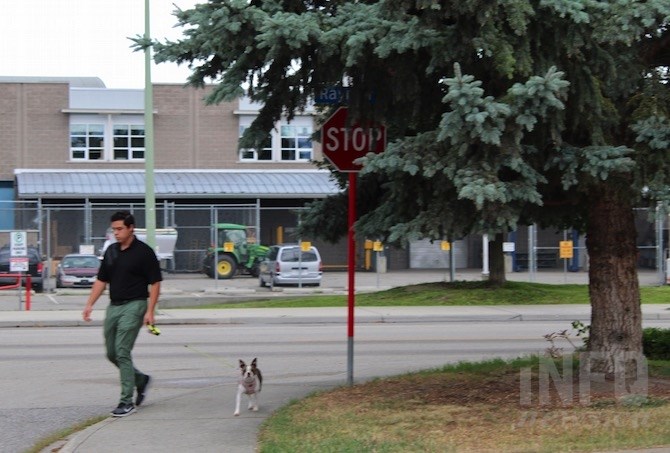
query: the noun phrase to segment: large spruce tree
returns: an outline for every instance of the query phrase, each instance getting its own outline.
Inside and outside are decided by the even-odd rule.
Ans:
[[[382,0],[378,1],[238,0],[213,0],[176,14],[184,39],[150,43],[137,37],[138,47],[154,45],[156,62],[169,61],[191,65],[190,85],[216,84],[207,101],[214,103],[246,95],[264,106],[244,138],[243,146],[259,145],[282,113],[290,116],[306,106],[321,88],[346,84],[350,89],[350,117],[386,122],[390,138],[385,154],[368,157],[361,177],[363,214],[356,226],[357,233],[398,241],[414,237],[457,238],[469,233],[499,234],[515,228],[518,223],[576,227],[586,231],[592,313],[590,348],[608,358],[599,365],[603,371],[614,372],[616,358],[623,353],[641,353],[641,319],[633,207],[668,200],[670,129],[668,74],[670,59],[670,3],[666,0],[629,1],[567,0]],[[342,196],[315,204],[306,225],[336,225],[327,232],[342,231]]]

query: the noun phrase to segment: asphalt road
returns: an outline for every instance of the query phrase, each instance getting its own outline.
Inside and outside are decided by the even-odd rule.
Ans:
[[[213,325],[165,325],[159,338],[146,333],[140,335],[134,354],[136,365],[155,376],[149,404],[164,404],[171,399],[182,398],[206,388],[216,388],[222,415],[232,415],[237,375],[236,368],[238,359],[250,360],[257,357],[265,378],[262,406],[266,413],[313,391],[344,385],[347,379],[347,354],[346,325],[342,323],[297,323],[289,321],[280,323],[256,323]],[[41,438],[95,416],[106,415],[115,406],[118,396],[117,371],[105,360],[100,326],[84,327],[0,328],[0,452],[22,452]],[[486,321],[367,323],[356,326],[354,362],[355,382],[440,366],[444,364],[498,357],[509,358],[531,353],[541,353],[549,346],[543,335],[567,328],[569,324],[565,319],[525,321],[512,318],[506,321]],[[236,426],[237,435],[252,440],[263,418],[246,418]],[[644,323],[649,326],[670,327],[670,319]],[[567,341],[557,345],[572,350]]]
[[[294,397],[344,384],[347,377],[346,325],[342,323],[293,322],[289,319],[269,322],[246,320],[244,324],[206,325],[165,325],[161,336],[141,335],[134,351],[137,366],[156,376],[150,399],[158,403],[173,398],[183,397],[198,389],[220,386],[222,410],[232,412],[237,360],[258,357],[269,387],[300,389]],[[118,373],[104,358],[102,331],[98,326],[0,328],[0,453],[22,452],[42,438],[95,416],[108,414],[118,399]],[[569,327],[565,319],[548,320],[470,321],[447,322],[435,321],[364,324],[356,326],[354,373],[356,381],[440,366],[446,363],[495,357],[510,357],[542,351],[548,346],[542,335]],[[214,281],[198,275],[168,275],[164,283],[163,309],[168,304],[197,303],[253,297],[258,294],[257,281],[248,277],[224,281]],[[443,271],[357,275],[356,291],[370,291],[449,278]],[[33,312],[80,310],[88,294],[88,289],[33,295],[32,307]],[[264,295],[277,296],[315,290],[325,293],[347,293],[347,273],[327,273],[321,289],[290,288],[274,292],[263,288]],[[25,310],[25,301],[19,302],[17,294],[3,291],[0,296],[0,311]],[[545,274],[544,281],[585,283],[586,273],[566,274]],[[264,393],[266,407],[279,407],[288,401],[286,391]],[[481,278],[481,274],[475,271],[457,276],[459,280]],[[640,277],[642,284],[655,278],[655,273]],[[103,310],[107,302],[101,299],[95,308]],[[250,424],[248,435],[254,435],[257,425]],[[527,281],[527,274],[512,274],[518,279]],[[669,324],[666,319],[655,324],[667,328]]]
[[[346,382],[347,361],[345,328],[341,325],[281,325],[165,326],[160,337],[141,335],[134,351],[136,365],[156,376],[150,399],[154,402],[169,399],[209,386],[222,386],[221,404],[232,412],[236,374],[234,368],[239,358],[249,360],[257,356],[265,377],[265,387],[300,384],[306,391],[335,387]],[[0,452],[22,452],[41,438],[94,416],[107,414],[117,402],[118,382],[116,370],[104,359],[100,327],[79,327],[75,328],[36,328],[0,329],[0,415]],[[356,381],[439,366],[446,363],[490,357],[509,357],[528,352],[537,352],[547,346],[541,335],[565,326],[565,322],[533,323],[434,323],[365,325],[357,327],[354,360]],[[264,392],[264,406],[276,404],[266,398],[272,392]]]

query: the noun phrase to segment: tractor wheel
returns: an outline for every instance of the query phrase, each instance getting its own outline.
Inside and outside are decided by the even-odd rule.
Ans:
[[[216,266],[215,267],[215,262],[213,256],[212,258],[206,257],[203,261],[203,268],[202,270],[204,274],[210,278],[214,278],[215,277],[214,270]]]
[[[237,265],[234,259],[229,256],[226,255],[219,257],[219,261],[215,267],[218,278],[223,279],[228,279],[233,278],[237,270]]]
[[[255,278],[260,276],[260,267],[258,262],[256,262],[249,270],[250,275]]]

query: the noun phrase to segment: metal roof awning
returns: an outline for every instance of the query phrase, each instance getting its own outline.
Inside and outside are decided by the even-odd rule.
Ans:
[[[222,170],[218,171],[176,170],[154,170],[154,190],[156,198],[226,198],[230,199],[253,198],[293,199],[306,198],[324,198],[340,191],[336,183],[331,180],[329,172],[317,170],[266,170],[242,171]],[[17,198],[27,199],[81,198],[114,199],[144,198],[145,194],[145,172],[141,170],[112,171],[98,170],[80,171],[15,169]]]

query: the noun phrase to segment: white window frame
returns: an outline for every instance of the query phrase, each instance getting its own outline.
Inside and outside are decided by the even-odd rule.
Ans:
[[[258,150],[251,148],[240,148],[238,157],[239,157],[240,162],[273,162],[273,139],[271,133],[270,137],[270,147],[264,147],[263,150],[265,155],[269,151],[270,155],[270,159],[260,159]],[[242,121],[240,121],[239,132],[239,138],[241,138],[244,132],[249,126],[251,123],[251,121],[245,121],[246,124],[242,124]]]
[[[112,126],[112,150],[111,159],[115,161],[144,161],[145,157],[146,131],[144,125],[126,123],[122,123],[116,120]],[[126,129],[126,135],[117,134],[117,130],[122,127]],[[121,150],[125,152],[125,158],[117,158],[117,152]],[[118,140],[122,140],[120,139],[126,140],[126,145],[120,147]],[[141,126],[141,134],[137,135],[133,134],[133,130],[139,130],[139,126]],[[139,139],[141,137],[142,146],[136,146],[135,140]],[[141,153],[141,157],[136,157],[137,153]]]
[[[304,124],[299,124],[301,121],[295,121],[290,123],[280,124],[278,129],[280,134],[280,156],[282,161],[299,162],[308,162],[312,160],[313,152],[313,144],[311,138],[313,131],[313,126],[310,121],[310,125]],[[287,156],[287,153],[291,153],[292,157]]]
[[[70,125],[70,160],[79,162],[86,161],[99,161],[104,160],[105,124],[98,122],[85,123],[74,123]],[[85,142],[84,146],[73,146],[72,142],[74,137],[78,137]],[[84,129],[83,133],[74,134],[72,131],[73,127],[71,126],[78,126]],[[100,146],[91,146],[91,141],[96,138],[100,138]],[[92,151],[96,152],[99,151],[101,155],[97,158],[91,158]],[[92,133],[92,129],[99,129],[102,128],[102,133]],[[75,154],[83,153],[83,157],[76,157]]]
[[[314,145],[311,139],[314,127],[312,115],[305,115],[303,116],[297,116],[290,122],[283,118],[275,124],[273,129],[270,134],[271,144],[271,159],[259,159],[258,151],[253,149],[240,149],[238,156],[240,162],[262,162],[283,163],[308,162],[312,160],[314,155]],[[249,127],[255,118],[255,115],[240,115],[239,120],[239,136],[241,137],[245,129]],[[292,150],[294,154],[291,158],[284,158],[286,149]],[[292,129],[294,133],[290,137],[282,134],[288,132],[288,128]],[[286,147],[288,139],[295,141],[292,147]],[[305,140],[309,141],[309,146],[305,146]],[[296,136],[296,132],[302,132]]]
[[[127,162],[136,163],[145,161],[146,132],[143,115],[129,114],[70,114],[69,143],[69,161],[78,163],[89,162],[113,162],[118,163]],[[100,149],[89,146],[88,131],[91,126],[99,126],[103,126],[102,152],[100,159],[91,159],[91,150]],[[128,128],[127,145],[128,158],[119,159],[115,157],[115,150],[120,148],[115,146],[115,137],[114,133],[117,126],[122,126]],[[72,136],[82,136],[82,134],[73,135],[73,126],[86,126],[86,147],[72,147]],[[131,134],[132,128],[138,126],[142,128],[144,134],[133,136],[137,138],[142,137],[142,146],[133,145],[132,141],[133,135]],[[75,157],[75,153],[83,153],[83,157]],[[143,157],[136,157],[140,152]]]

